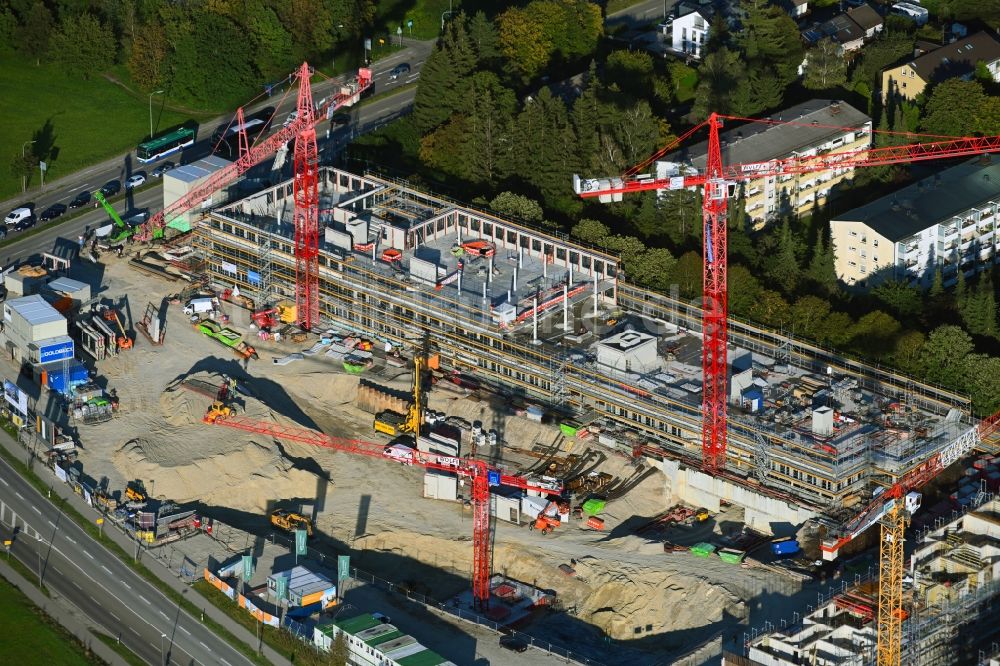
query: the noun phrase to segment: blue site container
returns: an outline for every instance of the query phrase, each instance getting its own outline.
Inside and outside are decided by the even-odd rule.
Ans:
[[[799,552],[800,548],[798,541],[789,537],[781,539],[775,539],[771,544],[772,553],[776,556],[791,555]]]
[[[88,382],[88,372],[86,367],[78,361],[69,363],[68,372],[64,374],[62,364],[49,364],[45,366],[46,376],[46,383],[49,388],[60,393],[67,393],[69,388],[77,384]],[[66,379],[68,373],[68,384]]]

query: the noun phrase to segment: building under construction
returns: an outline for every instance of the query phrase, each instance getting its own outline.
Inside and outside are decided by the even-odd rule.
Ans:
[[[956,509],[951,520],[938,520],[921,533],[910,562],[904,606],[907,618],[903,624],[902,663],[917,666],[989,665],[1000,659],[1000,633],[997,621],[998,607],[995,602],[1000,591],[1000,500],[993,499],[984,486],[965,510]],[[800,620],[794,616],[782,627],[749,636],[744,655],[726,654],[724,663],[733,666],[794,666],[802,663],[823,666],[865,666],[876,663],[876,621],[878,592],[877,581],[864,581],[842,587]]]
[[[540,406],[575,429],[586,428],[600,443],[631,456],[644,456],[663,470],[676,497],[716,510],[723,501],[746,507],[746,523],[768,531],[773,521],[800,524],[817,514],[831,518],[870,498],[875,478],[892,480],[973,429],[968,399],[730,318],[729,442],[724,471],[710,476],[701,472],[701,311],[694,305],[628,284],[615,257],[559,236],[535,230],[389,180],[325,167],[319,172],[320,211],[319,302],[321,327],[364,336],[405,348],[418,346],[429,329],[440,351],[442,365],[470,376],[526,407]],[[196,232],[197,246],[206,256],[209,280],[220,290],[236,289],[259,307],[295,298],[294,207],[290,180],[206,213]]]

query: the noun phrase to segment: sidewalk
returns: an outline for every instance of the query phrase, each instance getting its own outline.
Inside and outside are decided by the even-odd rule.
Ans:
[[[59,600],[58,594],[51,599],[46,597],[33,585],[25,579],[4,561],[0,559],[0,575],[23,593],[33,604],[41,609],[85,645],[98,657],[112,666],[129,666],[127,662],[109,647],[90,633],[89,629],[72,614]]]
[[[257,645],[257,637],[247,629],[237,623],[180,580],[154,557],[140,553],[140,560],[155,576],[202,609],[204,614],[221,625],[240,640],[252,647]],[[55,476],[53,472],[36,460],[31,468],[43,481],[51,480],[52,492],[65,500],[78,512],[85,517],[95,520],[101,515]],[[109,521],[104,532],[105,537],[109,538],[119,545],[127,552],[135,552],[135,542],[130,539]],[[5,432],[0,431],[0,444],[20,460],[24,461],[28,452]],[[272,665],[291,666],[291,662],[264,643],[263,654]]]

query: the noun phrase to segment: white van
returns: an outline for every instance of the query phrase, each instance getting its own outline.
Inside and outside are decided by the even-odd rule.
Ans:
[[[215,308],[215,299],[211,298],[198,298],[190,300],[184,307],[183,311],[185,315],[191,315],[204,313],[213,311]]]
[[[23,221],[28,220],[32,217],[32,210],[26,207],[23,207],[12,210],[5,218],[5,225],[15,225]]]
[[[396,445],[386,446],[383,452],[384,456],[398,461],[406,465],[412,464],[413,454],[413,450],[412,448],[402,444],[394,444]]]

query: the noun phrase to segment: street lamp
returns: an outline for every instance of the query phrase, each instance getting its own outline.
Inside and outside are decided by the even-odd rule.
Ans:
[[[149,135],[150,139],[152,139],[153,133],[153,128],[152,115],[151,104],[152,96],[157,94],[161,94],[165,92],[164,90],[159,90],[153,92],[149,94],[149,128],[150,126]]]
[[[335,75],[335,52],[337,44],[336,38],[335,40],[334,47],[334,55],[331,59],[331,64],[332,74]],[[335,37],[339,38],[339,30],[344,28],[344,24],[338,24],[336,27],[337,32]]]
[[[446,12],[442,12],[441,19],[441,30],[443,33],[444,27],[444,20],[446,15],[451,16],[453,12],[452,4],[452,0],[449,0],[449,8]]]
[[[165,660],[164,647],[163,640],[166,636],[166,634],[165,633],[161,633],[161,664],[165,665]]]
[[[25,154],[25,148],[29,145],[33,144],[37,141],[33,140],[25,141],[22,147],[22,163],[24,162]],[[26,174],[22,174],[22,192],[26,191]]]

